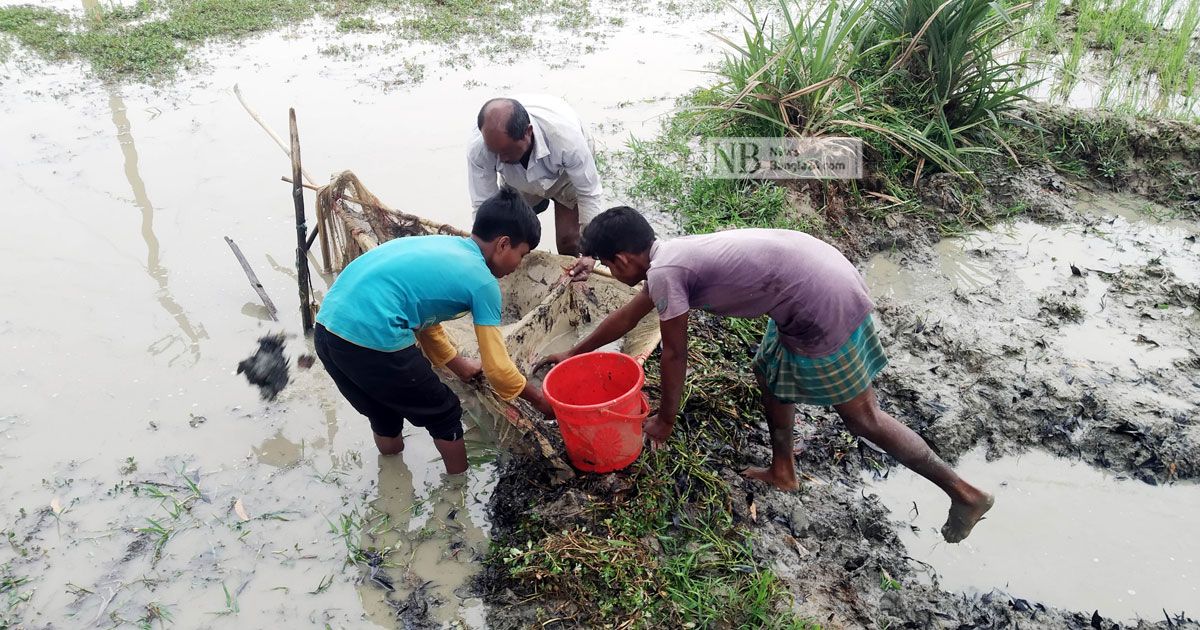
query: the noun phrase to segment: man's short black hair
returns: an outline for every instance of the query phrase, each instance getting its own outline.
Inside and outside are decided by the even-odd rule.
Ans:
[[[530,123],[528,112],[521,103],[514,99],[508,98],[493,98],[484,103],[477,115],[477,127],[480,131],[484,125],[485,112],[491,104],[504,102],[511,105],[512,110],[505,127],[506,135],[513,140],[522,140]]]
[[[506,185],[497,193],[483,202],[476,212],[472,229],[472,234],[485,241],[490,242],[501,236],[508,236],[514,247],[526,242],[531,250],[539,245],[541,233],[541,225],[536,215],[523,198],[520,193]]]
[[[604,260],[613,260],[618,253],[640,254],[649,250],[655,239],[653,228],[639,212],[629,206],[618,206],[605,211],[595,218],[584,230],[582,237],[582,251],[588,256]]]

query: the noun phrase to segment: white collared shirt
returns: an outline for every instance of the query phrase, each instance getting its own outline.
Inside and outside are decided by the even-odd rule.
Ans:
[[[479,131],[475,129],[468,151],[468,185],[473,207],[477,209],[485,200],[498,192],[497,174],[509,185],[524,193],[544,197],[563,174],[567,175],[576,192],[581,223],[585,223],[603,211],[603,191],[587,134],[577,114],[561,99],[544,95],[524,95],[515,98],[528,112],[533,130],[533,149],[527,169],[519,163],[509,164],[500,161],[497,155],[488,150]]]

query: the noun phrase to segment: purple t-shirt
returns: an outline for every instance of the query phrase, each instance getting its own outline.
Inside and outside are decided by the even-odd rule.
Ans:
[[[769,316],[776,322],[782,342],[795,353],[810,357],[828,356],[844,344],[873,308],[862,276],[836,248],[807,234],[790,230],[741,229],[654,242],[650,252],[650,266],[645,284],[662,320],[670,320],[696,308],[722,316],[741,317]]]

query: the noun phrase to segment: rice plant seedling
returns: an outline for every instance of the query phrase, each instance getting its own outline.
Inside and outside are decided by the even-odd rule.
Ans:
[[[173,527],[168,527],[161,522],[155,519],[147,518],[147,525],[140,528],[135,528],[134,532],[150,535],[154,542],[154,551],[152,563],[155,564],[161,559],[164,548],[176,531]]]
[[[222,587],[225,599],[225,609],[211,614],[219,616],[237,615],[240,611],[240,606],[237,599],[236,593],[231,593],[225,584],[222,582]]]

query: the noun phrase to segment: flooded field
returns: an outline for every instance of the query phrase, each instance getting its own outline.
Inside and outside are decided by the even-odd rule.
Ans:
[[[725,14],[634,17],[615,5],[610,13],[629,17],[580,55],[551,64],[535,55],[476,62],[470,69],[443,65],[444,53],[415,51],[429,67],[420,85],[383,85],[386,56],[365,50],[345,58],[319,54],[334,36],[330,24],[311,23],[240,42],[202,48],[203,69],[160,87],[99,81],[80,65],[17,60],[0,67],[0,181],[10,193],[0,247],[15,261],[0,271],[0,343],[4,348],[4,395],[0,410],[0,526],[12,542],[0,549],[0,561],[25,578],[11,594],[31,625],[171,620],[180,627],[273,625],[282,619],[335,627],[425,618],[480,627],[482,603],[460,590],[486,550],[488,524],[484,509],[494,484],[496,449],[477,428],[467,432],[473,466],[464,482],[444,480],[436,451],[422,431],[413,431],[402,459],[377,458],[365,421],[344,402],[322,370],[293,371],[293,382],[277,401],[265,404],[233,369],[267,331],[298,331],[291,190],[278,179],[289,170],[286,159],[244,111],[231,90],[235,83],[278,132],[286,134],[287,106],[297,107],[305,167],[319,180],[340,169],[353,169],[391,206],[469,228],[463,157],[478,106],[489,97],[514,90],[561,95],[587,118],[601,148],[621,147],[629,133],[650,134],[676,97],[696,85],[698,70],[718,53],[706,29],[732,23]],[[236,241],[279,308],[283,322],[271,323],[222,237]],[[362,576],[347,560],[362,552],[380,575]],[[289,357],[310,349],[293,337]],[[317,277],[318,294],[332,280]]]

